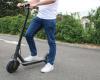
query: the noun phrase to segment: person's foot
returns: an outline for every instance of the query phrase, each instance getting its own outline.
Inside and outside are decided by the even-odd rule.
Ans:
[[[41,69],[42,74],[43,73],[46,73],[51,71],[55,68],[54,67],[52,64],[48,63]]]
[[[26,61],[37,61],[44,60],[44,58],[37,56],[29,56],[24,59]]]

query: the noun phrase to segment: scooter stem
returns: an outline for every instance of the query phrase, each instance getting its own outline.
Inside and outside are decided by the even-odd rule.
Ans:
[[[14,55],[14,59],[17,59],[18,55],[19,57],[19,52],[21,44],[22,39],[24,32],[24,30],[26,26],[27,21],[29,14],[29,5],[28,3],[25,7],[27,10],[27,14],[23,25],[22,28],[21,32],[18,43],[16,47],[16,50]]]

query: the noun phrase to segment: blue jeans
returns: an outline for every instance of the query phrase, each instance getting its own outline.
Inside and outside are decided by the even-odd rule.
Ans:
[[[37,17],[31,21],[30,25],[27,30],[25,36],[30,49],[31,53],[32,56],[36,56],[37,54],[37,50],[35,45],[34,38],[35,35],[42,27],[45,31],[45,33],[47,37],[48,41],[49,48],[49,52],[47,58],[48,56],[47,62],[53,64],[54,64],[55,57],[56,53],[56,46],[55,39],[56,25],[56,19],[52,19],[48,20],[49,19],[42,19]]]

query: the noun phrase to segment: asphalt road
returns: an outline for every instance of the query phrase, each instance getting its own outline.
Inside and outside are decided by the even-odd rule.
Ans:
[[[16,41],[18,41],[18,36],[4,35],[1,34],[0,37],[0,80],[100,80],[100,49],[89,49],[70,46],[66,44],[58,43],[57,46],[57,54],[55,62],[55,67],[54,71],[53,71],[49,73],[41,73],[40,70],[44,65],[44,63],[42,63],[26,66],[27,67],[20,65],[20,66],[16,72],[12,74],[9,74],[6,70],[6,66],[10,59],[11,59],[11,54],[12,56],[15,50],[16,45]],[[48,51],[48,46],[46,41],[37,40],[36,38],[36,43],[38,51],[38,53],[40,56],[44,56]],[[23,43],[22,48],[22,56],[25,57],[29,54],[30,54],[28,46],[24,38],[22,42]]]

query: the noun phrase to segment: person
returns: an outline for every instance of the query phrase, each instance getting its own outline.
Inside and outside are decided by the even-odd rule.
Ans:
[[[45,33],[47,37],[49,48],[49,52],[47,58],[48,56],[47,63],[41,70],[41,72],[49,72],[53,70],[54,68],[54,62],[56,54],[56,42],[55,38],[56,26],[56,20],[57,10],[58,0],[39,0],[41,1],[37,0],[35,3],[34,0],[32,0],[27,3],[30,4],[30,8],[32,9],[38,7],[39,7],[38,13],[35,19],[32,20],[25,34],[25,37],[30,49],[31,53],[32,54],[24,59],[26,61],[38,60],[42,60],[43,59],[38,56],[37,55],[37,50],[35,44],[34,37],[37,32],[42,28],[45,30]],[[18,3],[18,5],[16,6],[20,7],[24,5],[23,3]]]

